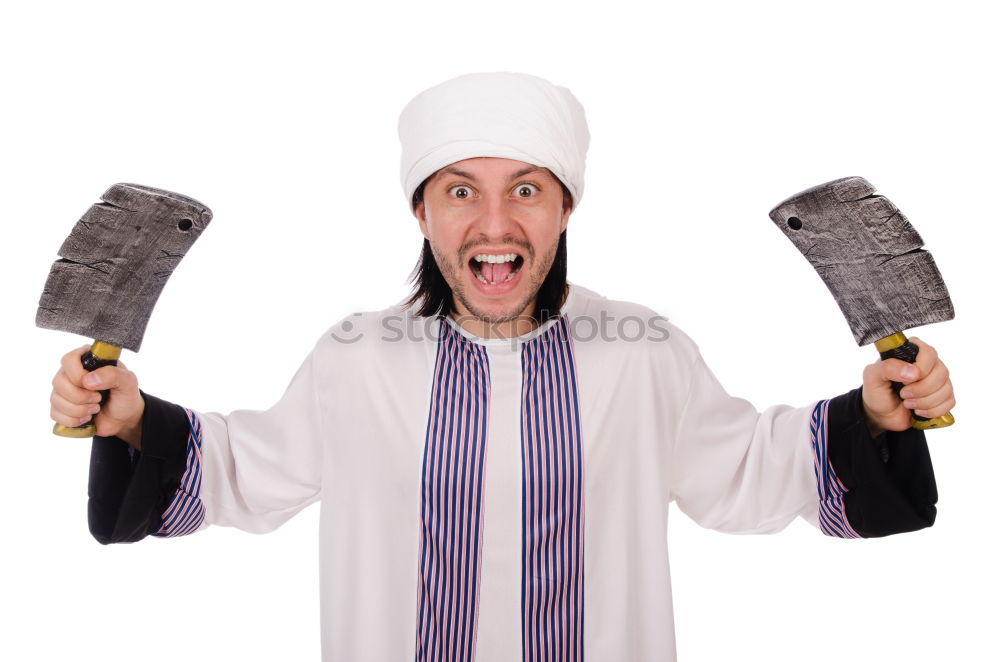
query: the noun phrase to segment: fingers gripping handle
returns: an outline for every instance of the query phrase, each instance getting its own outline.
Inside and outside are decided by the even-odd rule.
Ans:
[[[893,358],[899,359],[909,363],[915,362],[919,349],[916,345],[910,342],[903,333],[896,333],[879,340],[875,343],[882,360]],[[931,419],[911,413],[911,427],[923,430],[940,428],[949,426],[954,423],[954,417],[950,412],[941,416]],[[892,381],[891,386],[898,397],[903,387],[903,383]]]
[[[121,353],[121,348],[101,341],[94,341],[89,351],[81,356],[81,363],[88,372],[107,365],[116,365]],[[93,437],[96,433],[96,426],[93,418],[81,426],[69,427],[56,423],[53,428],[53,433],[59,436],[79,438]],[[109,390],[100,391],[101,397],[100,404],[103,408],[109,396]]]

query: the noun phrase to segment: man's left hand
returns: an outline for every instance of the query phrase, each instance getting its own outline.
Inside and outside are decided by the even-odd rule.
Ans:
[[[934,418],[949,412],[956,403],[948,369],[939,359],[936,349],[916,338],[910,337],[909,341],[918,346],[919,352],[913,365],[897,359],[878,360],[864,368],[862,394],[867,423],[873,437],[885,431],[901,431],[910,427],[911,411],[926,418]],[[890,387],[893,380],[905,384],[898,397]]]

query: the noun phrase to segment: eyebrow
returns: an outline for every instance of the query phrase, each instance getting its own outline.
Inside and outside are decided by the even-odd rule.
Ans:
[[[443,175],[450,174],[473,181],[477,181],[476,177],[469,173],[453,166],[447,166],[439,171],[438,175]],[[509,177],[510,180],[517,179],[531,173],[544,170],[540,167],[531,165],[518,171]]]

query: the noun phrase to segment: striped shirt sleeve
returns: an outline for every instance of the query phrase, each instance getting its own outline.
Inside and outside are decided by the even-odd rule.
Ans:
[[[823,533],[830,536],[842,538],[856,538],[860,537],[852,527],[846,515],[844,497],[847,490],[837,475],[828,455],[828,424],[829,400],[824,400],[817,403],[812,412],[810,422],[810,436],[814,454],[814,464],[819,502],[819,524]]]
[[[159,537],[176,537],[194,532],[203,524],[205,516],[205,507],[200,498],[201,480],[201,465],[202,427],[198,416],[192,411],[185,409],[189,424],[186,452],[185,469],[177,489],[162,516],[162,526],[151,535]]]

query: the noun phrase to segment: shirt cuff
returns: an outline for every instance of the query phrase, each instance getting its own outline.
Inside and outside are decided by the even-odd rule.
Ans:
[[[161,528],[161,517],[175,493],[186,470],[186,450],[190,429],[188,416],[183,408],[140,391],[145,403],[142,425],[142,451],[137,451],[117,437],[93,437],[88,490],[88,523],[92,535],[103,544],[138,541]]]
[[[179,485],[168,506],[162,515],[160,528],[151,534],[158,537],[174,537],[188,534],[197,530],[204,521],[205,508],[200,498],[201,478],[201,459],[202,429],[200,420],[194,412],[184,409],[189,425],[185,463],[185,471],[180,480]]]
[[[825,535],[842,538],[857,538],[861,537],[853,528],[846,513],[844,498],[847,489],[839,478],[829,458],[829,399],[816,404],[810,417],[810,437],[814,453],[814,469],[816,477],[819,502],[818,517],[820,528]]]
[[[825,533],[839,537],[878,537],[916,530],[933,525],[936,515],[937,492],[932,463],[923,431],[911,428],[899,432],[887,431],[873,438],[865,421],[861,387],[829,400],[817,404],[813,413],[815,439],[817,481],[820,492],[820,524]]]

